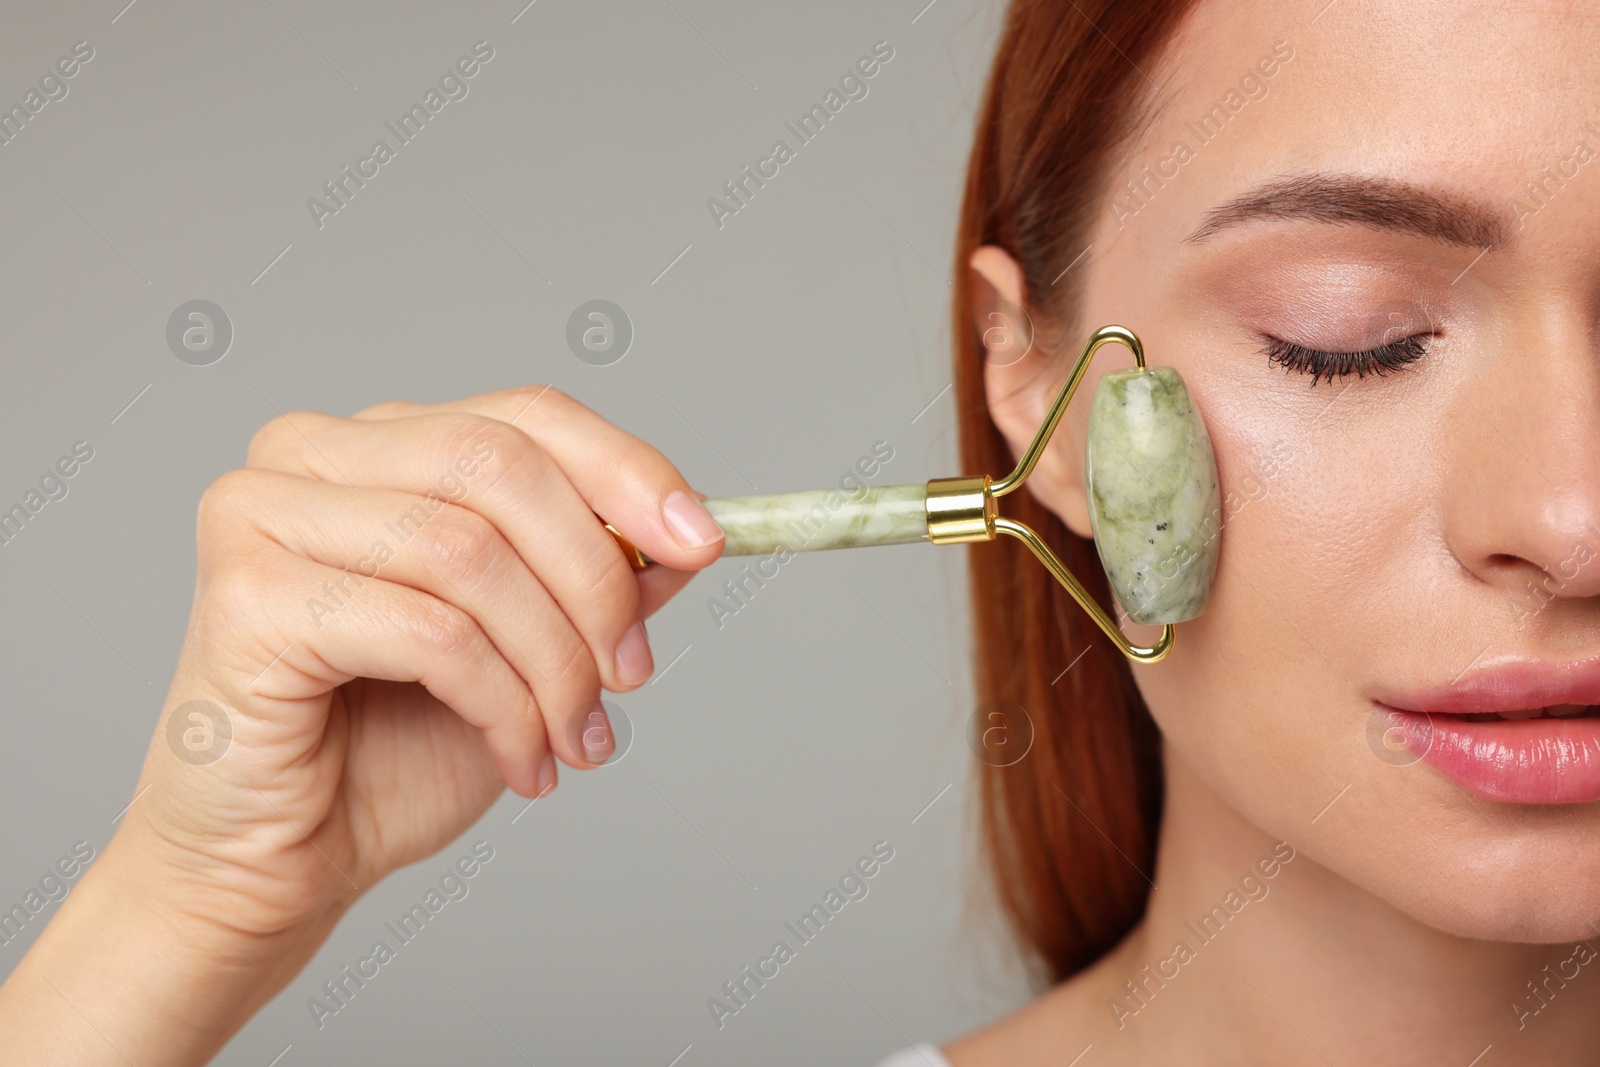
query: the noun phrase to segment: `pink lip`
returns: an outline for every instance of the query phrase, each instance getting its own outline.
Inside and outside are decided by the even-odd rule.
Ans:
[[[1462,788],[1494,801],[1531,804],[1583,803],[1600,800],[1600,718],[1549,718],[1480,722],[1467,721],[1459,716],[1477,713],[1518,711],[1564,704],[1600,705],[1600,658],[1563,662],[1516,660],[1478,669],[1446,685],[1405,692],[1384,692],[1375,699],[1396,717],[1394,725],[1404,730],[1406,746]]]
[[[1566,662],[1513,660],[1491,667],[1483,667],[1443,685],[1407,692],[1381,692],[1374,698],[1380,703],[1399,710],[1444,714],[1459,714],[1516,711],[1562,704],[1600,704],[1600,657]]]

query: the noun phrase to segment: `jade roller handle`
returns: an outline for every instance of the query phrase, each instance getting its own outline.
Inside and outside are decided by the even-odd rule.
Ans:
[[[708,499],[701,502],[723,530],[726,538],[724,556],[763,555],[786,549],[791,552],[848,547],[910,543],[927,539],[926,483],[857,489],[854,493],[833,489]],[[636,557],[636,564],[648,564],[649,559],[617,536]]]

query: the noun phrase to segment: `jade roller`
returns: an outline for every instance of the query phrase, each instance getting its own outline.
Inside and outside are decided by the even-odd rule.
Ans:
[[[986,475],[933,479],[924,484],[864,488],[852,494],[836,489],[703,500],[703,504],[727,536],[723,555],[750,555],[927,541],[938,544],[990,541],[1003,532],[1022,541],[1127,657],[1139,663],[1154,663],[1166,657],[1175,642],[1175,623],[1196,617],[1204,608],[1214,576],[1220,547],[1220,499],[1217,469],[1207,430],[1178,372],[1170,367],[1147,368],[1141,341],[1128,329],[1111,324],[1093,333],[1015,470],[998,481]],[[1019,488],[1037,464],[1096,352],[1112,341],[1125,345],[1134,354],[1135,369],[1103,374],[1092,402],[1085,464],[1088,504],[1094,543],[1113,592],[1132,622],[1164,624],[1160,639],[1151,647],[1134,646],[1032,528],[999,514],[999,499]],[[637,569],[652,561],[608,525]]]

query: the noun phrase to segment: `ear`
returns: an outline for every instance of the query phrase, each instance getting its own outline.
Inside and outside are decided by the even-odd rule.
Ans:
[[[1009,443],[1014,463],[1020,457],[1041,425],[1065,378],[1057,352],[1050,351],[1045,329],[1036,330],[1029,314],[1022,269],[1008,253],[993,244],[976,249],[969,261],[973,284],[975,327],[982,338],[985,359],[984,378],[989,414]],[[1091,536],[1084,474],[1087,410],[1066,413],[1023,488],[1060,517],[1072,532],[1087,539]],[[1075,410],[1087,399],[1082,385],[1072,403]]]

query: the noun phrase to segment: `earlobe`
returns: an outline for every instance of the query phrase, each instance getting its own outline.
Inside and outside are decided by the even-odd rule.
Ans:
[[[1008,442],[1014,460],[1020,456],[1038,430],[1061,384],[1053,353],[1044,345],[1031,317],[1022,269],[1012,256],[998,246],[986,245],[974,251],[968,263],[972,274],[974,324],[984,350],[984,381],[990,416]],[[1053,512],[1079,537],[1091,537],[1083,461],[1085,443],[1084,420],[1070,415],[1058,428],[1048,449],[1023,487]],[[988,471],[997,478],[1008,472]]]

